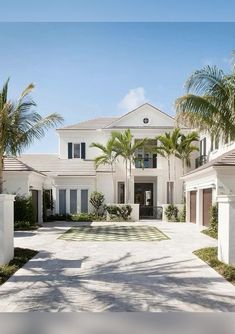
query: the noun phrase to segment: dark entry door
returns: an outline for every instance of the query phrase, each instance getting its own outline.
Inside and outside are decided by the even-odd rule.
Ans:
[[[34,216],[35,222],[38,222],[38,190],[31,190],[32,196],[32,200],[34,211]]]
[[[140,217],[143,218],[154,218],[153,201],[153,183],[135,183],[135,202],[136,204],[140,204]]]
[[[212,203],[212,189],[204,189],[203,192],[203,225],[205,226],[209,226],[210,224],[210,211]]]
[[[196,223],[196,191],[191,191],[190,194],[190,222],[195,223]]]

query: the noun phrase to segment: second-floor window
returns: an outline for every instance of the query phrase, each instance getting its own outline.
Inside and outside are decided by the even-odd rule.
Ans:
[[[206,154],[206,137],[201,140],[200,141],[200,156],[205,156]]]
[[[81,158],[82,159],[86,159],[86,144],[84,143],[73,143],[69,142],[68,145],[68,159],[77,159]]]
[[[80,144],[76,143],[74,144],[73,145],[73,158],[80,158]]]

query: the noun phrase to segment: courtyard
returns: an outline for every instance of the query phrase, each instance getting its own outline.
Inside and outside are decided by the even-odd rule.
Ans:
[[[216,241],[207,236],[200,233],[194,224],[184,223],[169,223],[153,221],[145,221],[136,223],[105,223],[88,223],[83,226],[75,222],[73,229],[65,222],[48,223],[37,231],[15,232],[15,246],[34,249],[40,252],[4,284],[0,288],[0,311],[5,312],[48,311],[54,312],[65,311],[174,311],[196,311],[200,312],[223,311],[235,311],[235,287],[192,253],[195,250],[205,247],[216,246]],[[140,231],[153,231],[154,238],[146,237],[142,240],[136,237],[136,228]],[[121,240],[111,240],[107,237],[113,232],[121,234]],[[101,240],[97,240],[97,230],[102,230],[103,235]],[[89,229],[95,236],[91,241],[87,239]],[[123,231],[128,231],[129,240],[123,237]],[[81,238],[81,228],[85,231],[85,237]],[[130,240],[134,236],[136,240]]]

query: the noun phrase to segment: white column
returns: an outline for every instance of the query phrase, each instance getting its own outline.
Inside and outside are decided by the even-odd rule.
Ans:
[[[190,222],[190,191],[186,191],[186,222]]]
[[[235,195],[221,195],[217,197],[218,205],[218,259],[223,262],[227,264],[235,265],[235,207]]]
[[[14,256],[14,200],[15,196],[13,195],[4,194],[0,194],[0,265],[9,263],[9,262]]]
[[[42,223],[43,221],[43,192],[44,191],[40,190],[38,192],[38,223]]]
[[[196,195],[196,223],[197,227],[202,228],[203,226],[203,191],[202,189],[198,189]]]

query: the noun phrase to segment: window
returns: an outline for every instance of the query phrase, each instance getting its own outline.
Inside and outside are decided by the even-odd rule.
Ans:
[[[77,143],[73,145],[73,157],[76,158],[80,158],[80,144],[77,144]]]
[[[70,213],[72,214],[76,214],[77,212],[77,190],[75,190],[71,189],[70,192]]]
[[[173,197],[174,187],[174,182],[167,182],[167,204],[171,204],[173,203],[174,195]]]
[[[217,134],[214,138],[214,136],[211,137],[211,151],[216,150],[219,148],[219,137]]]
[[[59,192],[59,214],[64,215],[66,214],[66,190],[64,189],[60,189]]]
[[[143,121],[144,124],[148,124],[149,123],[149,119],[148,118],[144,118]]]
[[[118,182],[118,204],[124,204],[125,202],[125,186],[124,182]]]
[[[86,143],[83,142],[79,143],[75,143],[69,142],[68,145],[68,159],[78,158],[85,159],[86,159]]]
[[[81,213],[88,213],[88,190],[86,189],[82,189],[81,192]]]
[[[201,140],[200,141],[200,156],[206,155],[206,137]]]

